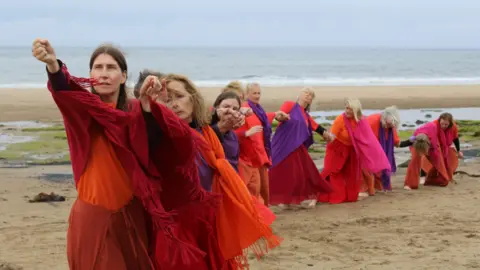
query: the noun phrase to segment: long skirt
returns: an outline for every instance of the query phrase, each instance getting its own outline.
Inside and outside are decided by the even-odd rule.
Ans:
[[[360,190],[360,186],[362,181],[361,172],[353,146],[348,146],[335,139],[334,141],[328,144],[327,145],[326,153],[324,163],[324,168],[321,174],[323,178],[328,180],[332,188],[332,193],[325,195],[321,193],[318,197],[318,201],[323,202],[327,202],[333,204],[348,202],[356,202],[358,199],[358,194]]]
[[[291,153],[282,161],[277,165],[269,170],[270,185],[270,202],[272,205],[283,204],[299,204],[303,201],[317,198],[318,193],[327,194],[331,191],[330,185],[321,176],[315,164],[311,158],[305,146],[302,145]]]
[[[256,198],[263,204],[268,207],[269,203],[269,181],[268,168],[265,166],[258,168],[250,166],[246,164],[240,160],[239,163],[239,173],[242,179],[245,183],[248,189],[252,195]]]
[[[70,270],[146,270],[154,269],[153,263],[150,259],[148,249],[149,246],[145,210],[139,201],[135,199],[123,208],[115,212],[107,210],[100,206],[92,205],[81,200],[77,199],[72,207],[69,219],[69,226],[67,236],[67,253]]]
[[[445,162],[440,148],[438,149],[439,153],[439,161],[437,165],[439,168],[435,167],[429,157],[424,155],[418,155],[415,150],[411,148],[412,157],[407,169],[407,172],[404,185],[413,189],[418,189],[420,181],[420,171],[422,170],[426,172],[425,181],[425,185],[443,186],[447,186],[453,178],[453,174],[456,170],[458,166],[458,160],[457,153],[455,149],[450,147],[448,155],[448,162],[449,166],[447,167]]]

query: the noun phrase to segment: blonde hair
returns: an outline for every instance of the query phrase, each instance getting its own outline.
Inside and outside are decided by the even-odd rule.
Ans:
[[[431,145],[429,138],[426,134],[418,134],[415,138],[415,142],[413,143],[413,147],[418,154],[427,154]]]
[[[245,95],[245,91],[243,85],[240,81],[231,81],[230,83],[225,86],[222,90],[222,94],[224,92],[231,91],[236,92],[242,100],[244,99]]]
[[[400,116],[398,110],[396,106],[391,106],[386,108],[385,109],[383,113],[382,113],[380,121],[381,121],[382,126],[386,126],[388,119],[390,119],[392,124],[397,130],[400,124]]]
[[[313,88],[309,87],[305,87],[301,89],[300,93],[306,93],[312,96],[312,103],[315,98],[315,93]],[[311,104],[308,104],[305,108],[305,109],[308,113],[310,110]],[[299,97],[298,96],[297,99],[297,103],[299,99]]]
[[[346,101],[346,105],[347,105],[352,109],[354,116],[354,118],[357,122],[361,120],[363,116],[362,110],[362,106],[360,100],[356,99],[347,99]]]
[[[175,74],[169,74],[164,77],[167,83],[167,89],[169,82],[175,81],[179,82],[183,84],[186,90],[190,95],[191,100],[193,104],[192,120],[195,121],[198,127],[203,127],[209,124],[209,118],[207,114],[207,109],[205,105],[204,99],[192,81],[187,77],[183,75]]]
[[[315,99],[315,95],[316,97],[314,89],[310,87],[305,87],[303,88],[302,88],[300,92],[303,93],[301,92],[309,94],[312,96],[312,100]]]

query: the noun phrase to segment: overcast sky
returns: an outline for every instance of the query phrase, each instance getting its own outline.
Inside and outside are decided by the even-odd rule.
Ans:
[[[480,0],[259,0],[230,1],[226,0],[183,0],[171,1],[149,0],[2,0],[0,7],[0,46],[30,45],[36,36],[49,38],[56,46],[94,46],[107,41],[126,46],[314,46],[442,48],[480,48]]]

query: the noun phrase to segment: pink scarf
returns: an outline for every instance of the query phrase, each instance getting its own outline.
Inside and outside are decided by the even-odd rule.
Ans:
[[[348,132],[355,150],[355,152],[359,161],[361,168],[372,173],[378,173],[384,171],[388,174],[391,172],[391,165],[382,147],[373,132],[368,122],[363,118],[357,123],[357,127],[355,131],[353,131],[351,124],[345,113],[343,115],[345,126]]]
[[[414,133],[415,137],[416,136],[420,134],[424,134],[427,135],[430,141],[430,145],[431,145],[428,153],[429,157],[432,162],[434,166],[438,168],[439,164],[439,159],[440,155],[438,148],[440,147],[439,136],[444,138],[440,140],[445,140],[446,142],[446,138],[445,133],[442,137],[440,133],[444,133],[439,131],[440,127],[434,122],[429,122],[418,128],[416,130]]]

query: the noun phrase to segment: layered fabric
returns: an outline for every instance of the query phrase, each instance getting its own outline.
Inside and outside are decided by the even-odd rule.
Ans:
[[[449,182],[453,179],[453,174],[458,166],[458,159],[456,150],[451,147],[454,139],[458,137],[458,129],[455,123],[452,127],[445,130],[441,129],[439,122],[435,120],[424,125],[418,128],[414,133],[415,136],[422,134],[428,135],[431,145],[427,155],[418,155],[412,146],[410,149],[412,154],[412,158],[407,169],[407,172],[404,185],[416,190],[419,186],[420,172],[421,168],[426,172],[425,185],[447,186]]]
[[[374,173],[384,172],[390,175],[391,166],[382,148],[365,118],[357,122],[353,119],[347,118],[345,114],[341,114],[334,122],[332,128],[332,132],[337,138],[331,143],[327,144],[327,148],[322,175],[324,178],[328,177],[334,191],[328,196],[319,196],[320,201],[333,203],[350,202],[358,201],[358,192],[360,191],[362,179],[362,170],[369,173]]]
[[[63,116],[69,145],[75,182],[78,187],[87,166],[92,147],[92,128],[98,129],[106,138],[125,173],[130,180],[133,194],[141,203],[147,212],[147,228],[151,228],[153,243],[148,243],[151,248],[149,253],[153,255],[152,260],[156,268],[167,269],[191,269],[187,267],[204,260],[205,253],[194,243],[186,242],[178,237],[180,228],[172,215],[165,210],[163,203],[186,206],[189,202],[197,202],[194,207],[200,212],[200,216],[208,216],[216,211],[215,206],[215,196],[207,195],[198,185],[198,175],[194,158],[197,147],[189,127],[178,120],[176,116],[166,108],[152,104],[152,113],[155,110],[159,124],[165,132],[158,149],[164,150],[168,148],[169,161],[164,164],[154,163],[151,156],[166,156],[157,151],[152,153],[149,149],[145,123],[140,105],[137,101],[130,101],[128,112],[117,110],[102,102],[99,97],[84,89],[84,80],[71,77],[64,65],[62,71],[68,83],[68,89],[61,89],[67,91],[55,91],[49,81],[48,87],[55,101]],[[174,191],[181,195],[174,198],[162,198],[160,194],[168,193],[164,188],[163,183],[177,182],[183,189]],[[86,233],[90,230],[98,230],[93,227],[81,227]],[[70,224],[71,227],[80,228],[75,224]],[[83,258],[70,258],[75,261]],[[173,147],[177,151],[170,151]]]
[[[397,133],[396,129],[392,128],[384,128],[381,123],[381,114],[374,114],[367,117],[367,120],[369,123],[375,136],[378,140],[384,151],[391,166],[391,173],[396,173],[396,164],[394,152],[394,147],[400,143],[400,140]],[[363,176],[364,182],[361,189],[362,192],[367,192],[371,195],[375,195],[375,190],[391,190],[391,175],[385,171],[377,174],[373,174],[363,170]]]
[[[277,246],[280,244],[280,239],[274,235],[266,220],[261,216],[266,213],[259,213],[256,204],[242,180],[225,157],[224,151],[214,131],[208,125],[202,129],[201,135],[206,141],[206,147],[202,149],[202,155],[215,172],[213,180],[212,192],[221,194],[223,198],[217,218],[217,237],[221,251],[230,269],[241,269],[248,264],[247,251],[251,250],[258,256],[265,254],[268,250]]]
[[[290,120],[279,124],[272,140],[272,167],[269,172],[270,184],[270,200],[271,204],[298,204],[305,200],[312,199],[316,199],[317,193],[328,194],[331,190],[330,186],[320,175],[315,164],[308,153],[308,149],[313,143],[312,125],[310,119],[304,117],[304,111],[296,102],[290,109],[285,112],[290,114]]]
[[[271,141],[270,143],[272,133],[271,120],[270,121],[267,115],[267,114],[261,105],[253,103],[251,100],[248,100],[248,104],[252,110],[255,115],[257,116],[261,123],[263,130],[263,138],[264,146],[267,157],[271,158]]]
[[[269,188],[268,169],[271,165],[271,145],[270,141],[272,132],[271,125],[276,113],[266,113],[260,105],[250,101],[241,105],[252,109],[253,114],[247,117],[243,126],[235,130],[239,140],[240,146],[239,173],[247,186],[251,194],[266,206],[268,206],[270,201],[269,196],[270,193]],[[262,126],[263,131],[248,137],[246,135],[246,131],[255,126]]]
[[[142,205],[138,200],[134,199],[119,211],[114,211],[108,210],[101,206],[93,205],[78,199],[73,204],[69,219],[69,225],[67,236],[67,255],[70,269],[79,270],[86,269],[117,269],[121,270],[140,269],[155,269],[149,257],[147,224],[145,220],[146,214]],[[93,228],[89,230],[85,230],[85,228]]]

